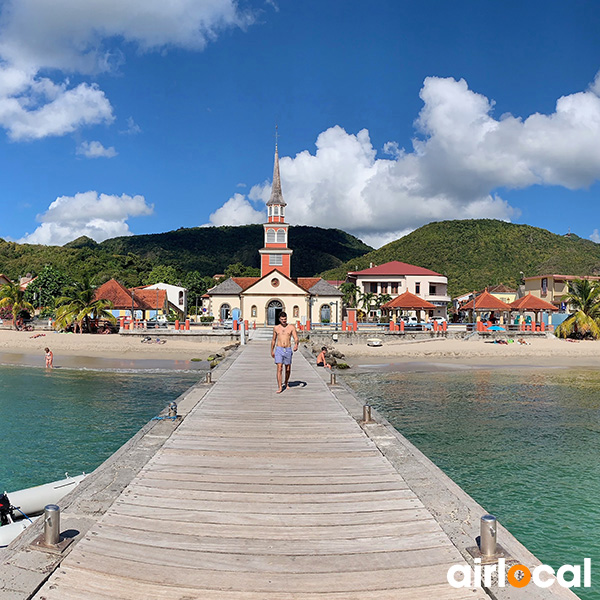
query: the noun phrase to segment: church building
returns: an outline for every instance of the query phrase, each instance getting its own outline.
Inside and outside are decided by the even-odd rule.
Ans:
[[[252,324],[270,326],[277,324],[280,311],[286,311],[289,323],[300,324],[342,321],[342,292],[321,278],[315,277],[291,278],[291,263],[293,250],[288,247],[290,226],[285,220],[286,203],[283,198],[279,168],[278,150],[276,145],[271,195],[267,205],[267,221],[264,225],[264,246],[258,250],[261,258],[261,277],[231,277],[208,291],[209,301],[208,312],[217,319],[224,320],[236,315]]]

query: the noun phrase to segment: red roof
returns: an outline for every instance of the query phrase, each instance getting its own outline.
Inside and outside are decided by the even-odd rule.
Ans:
[[[390,309],[424,309],[434,309],[436,306],[420,297],[415,295],[408,291],[407,291],[381,306],[381,308]]]
[[[305,290],[308,291],[322,279],[318,277],[315,278],[298,278],[295,280],[298,285]]]
[[[129,290],[113,278],[96,289],[94,296],[96,300],[100,299],[109,300],[115,309],[131,309],[132,305],[132,291],[133,293],[133,305],[134,309],[143,310],[156,308],[157,291],[158,291],[159,308],[164,307],[166,302],[166,290],[151,290],[133,288]]]
[[[392,275],[416,275],[441,276],[441,274],[425,268],[398,261],[392,261],[387,263],[360,271],[350,272],[349,275],[371,275],[375,276]]]
[[[259,280],[261,277],[233,277],[232,280],[239,285],[242,289],[244,291]]]
[[[140,305],[144,304],[146,309],[152,309],[163,308],[167,301],[167,294],[166,290],[148,289],[134,289],[134,298]]]
[[[487,290],[475,298],[475,310],[495,310],[510,311],[512,307],[492,295]],[[473,300],[461,307],[461,310],[473,310]]]
[[[514,301],[509,305],[516,310],[549,311],[555,311],[559,309],[552,304],[542,299],[535,297],[530,292],[525,296]]]

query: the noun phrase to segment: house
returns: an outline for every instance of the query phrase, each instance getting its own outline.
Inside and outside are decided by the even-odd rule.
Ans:
[[[348,273],[348,281],[354,283],[360,290],[362,294],[370,293],[378,295],[389,295],[393,299],[407,291],[431,303],[435,308],[428,311],[430,317],[437,316],[447,317],[447,305],[450,300],[447,291],[447,277],[431,270],[399,261],[393,261],[362,270]]]
[[[285,221],[286,204],[283,198],[280,179],[278,151],[276,144],[271,196],[267,204],[267,221],[264,225],[264,246],[260,249],[261,277],[232,277],[207,291],[208,298],[203,297],[203,309],[217,319],[224,320],[231,318],[253,322],[257,325],[273,326],[278,323],[279,315],[283,310],[287,313],[289,322],[294,323],[342,321],[342,292],[321,278],[307,277],[291,278],[292,251],[288,245],[290,225]]]
[[[474,295],[477,297],[484,293],[484,291],[506,304],[510,304],[517,299],[517,290],[508,287],[502,284],[488,287],[483,290],[474,293],[470,292],[454,298],[453,303],[456,311],[460,310],[463,305],[473,299]]]
[[[128,289],[113,278],[96,289],[94,300],[102,299],[112,301],[113,307],[110,311],[116,318],[125,317],[131,318],[132,312],[134,319],[147,320],[154,318],[158,315],[167,314],[174,307],[169,303],[166,290],[151,290],[143,288],[134,288]]]
[[[580,279],[596,282],[600,282],[600,277],[594,276],[557,275],[543,275],[528,277],[524,278],[524,288],[525,294],[531,293],[535,297],[545,300],[556,306],[563,311],[569,308],[563,303],[563,298],[568,292],[568,286],[569,282]]]
[[[166,291],[168,300],[171,305],[176,308],[176,312],[183,318],[187,313],[187,289],[183,287],[165,283],[157,283],[137,289],[156,290],[162,290]]]

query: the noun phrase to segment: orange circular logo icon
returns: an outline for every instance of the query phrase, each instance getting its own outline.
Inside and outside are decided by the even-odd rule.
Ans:
[[[527,586],[531,579],[531,572],[527,566],[520,564],[518,564],[513,566],[508,570],[507,575],[507,580],[513,587],[520,588]],[[524,574],[519,580],[516,575],[520,572]]]

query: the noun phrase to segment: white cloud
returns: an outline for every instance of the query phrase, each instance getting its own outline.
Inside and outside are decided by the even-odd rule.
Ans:
[[[114,147],[104,147],[102,143],[98,141],[90,141],[92,142],[83,141],[76,150],[77,155],[82,155],[88,158],[102,158],[100,157],[111,158],[117,156],[117,153]]]
[[[73,87],[59,72],[90,74],[113,70],[124,61],[123,47],[132,46],[143,52],[177,47],[200,51],[225,28],[243,27],[251,23],[253,17],[240,11],[235,0],[179,0],[175,2],[160,0],[85,0],[83,9],[81,0],[8,0],[2,4],[0,16],[0,126],[6,129],[10,138],[18,141],[65,135],[81,127],[112,122],[114,118],[111,104],[101,89],[93,83],[81,83]],[[139,133],[139,128],[130,117],[126,133]],[[50,79],[49,71],[59,78],[58,83]]]
[[[600,177],[600,81],[598,77],[587,91],[562,97],[557,101],[555,112],[549,115],[533,114],[524,120],[509,115],[493,118],[493,101],[470,90],[464,80],[428,77],[420,93],[424,105],[415,123],[417,130],[412,152],[403,151],[396,142],[387,142],[382,150],[392,158],[378,158],[366,129],[352,135],[337,125],[318,135],[315,154],[304,151],[293,157],[281,157],[280,164],[283,192],[288,206],[286,214],[291,223],[340,227],[375,245],[395,239],[428,222],[447,219],[490,218],[509,220],[520,214],[497,194],[499,188],[524,188],[534,185],[559,185],[570,189],[585,188]],[[270,191],[270,182],[253,186],[248,199],[267,201]]]
[[[201,50],[224,29],[237,26],[244,27],[252,21],[251,14],[240,11],[235,0],[178,0],[174,2],[159,0],[86,0],[84,9],[80,0],[7,0],[2,11],[0,53],[11,64],[28,69],[52,68],[87,73],[109,70],[123,59],[116,43],[134,43],[142,52],[172,47]]]
[[[242,194],[236,193],[222,206],[209,216],[210,223],[204,226],[210,226],[233,225],[233,226],[264,222],[265,218],[265,212],[256,210],[246,198]]]
[[[148,205],[143,196],[113,195],[99,194],[93,190],[70,197],[66,196],[58,197],[49,207],[45,213],[36,217],[41,224],[33,233],[27,234],[17,242],[22,243],[53,245],[62,245],[80,236],[85,235],[99,242],[112,237],[131,235],[127,222],[128,218],[153,214],[153,205]]]
[[[596,243],[600,243],[600,233],[598,229],[594,229],[593,233],[588,237],[592,240],[592,241]]]
[[[127,129],[119,131],[120,134],[131,135],[136,135],[142,132],[140,125],[136,124],[132,117],[127,117]]]

